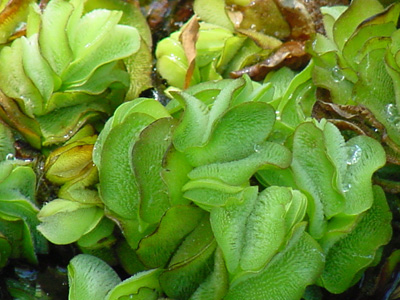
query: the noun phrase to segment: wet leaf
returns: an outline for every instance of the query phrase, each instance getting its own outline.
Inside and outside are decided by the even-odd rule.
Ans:
[[[386,202],[385,195],[380,187],[374,186],[373,190],[374,194],[374,203],[370,210],[364,215],[353,231],[348,234],[331,247],[327,254],[325,268],[321,276],[321,281],[326,289],[333,293],[341,293],[357,282],[361,275],[360,271],[363,270],[374,261],[377,249],[389,242],[392,234],[392,230],[390,224],[392,216]]]

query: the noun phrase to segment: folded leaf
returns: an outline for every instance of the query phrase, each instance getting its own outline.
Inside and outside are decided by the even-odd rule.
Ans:
[[[186,236],[195,229],[204,214],[202,210],[193,206],[174,206],[167,211],[163,217],[156,231],[141,240],[138,248],[136,252],[139,258],[147,267],[151,268],[164,267],[168,262],[175,251]]]
[[[209,274],[213,264],[213,254],[216,248],[216,243],[211,230],[210,224],[208,220],[208,216],[206,216],[192,233],[188,235],[172,258],[167,269],[160,276],[160,285],[167,296],[176,299],[187,299],[207,277]]]
[[[275,256],[272,260],[262,271],[244,276],[231,284],[228,294],[224,299],[230,300],[249,299],[259,300],[268,299],[280,300],[297,299],[301,298],[307,286],[313,284],[323,269],[324,263],[324,256],[317,242],[308,235],[304,230],[304,224],[299,224],[294,231],[292,238],[283,250]]]
[[[42,223],[38,226],[38,230],[50,241],[55,244],[67,244],[75,242],[84,235],[93,230],[100,221],[104,214],[103,210],[96,206],[60,199],[56,199],[45,205],[38,214],[38,218]],[[68,227],[68,231],[64,229]]]
[[[163,180],[161,173],[163,169],[162,162],[166,151],[171,144],[173,128],[175,121],[171,118],[162,118],[154,122],[148,126],[141,132],[139,137],[132,150],[132,167],[138,184],[140,197],[140,204],[139,208],[141,218],[148,223],[158,223],[165,212],[170,206],[170,199],[167,186]]]
[[[113,269],[103,261],[97,257],[85,254],[79,254],[71,260],[68,266],[69,296],[69,300],[94,299],[104,299],[108,292],[118,284],[122,281],[121,280]]]
[[[121,282],[117,285],[109,292],[105,298],[105,300],[112,300],[127,299],[141,299],[136,297],[136,294],[138,294],[142,288],[148,288],[156,291],[160,291],[160,285],[158,279],[159,276],[162,271],[161,269],[152,269],[154,270],[144,271],[139,273]]]
[[[326,255],[326,265],[321,277],[321,283],[327,290],[333,293],[341,293],[357,282],[361,276],[360,272],[370,265],[374,260],[378,248],[388,243],[392,234],[392,229],[390,224],[392,216],[385,198],[383,190],[377,186],[373,186],[374,198],[374,203],[370,210],[363,215],[361,220],[356,226],[354,230],[349,233],[332,246]]]

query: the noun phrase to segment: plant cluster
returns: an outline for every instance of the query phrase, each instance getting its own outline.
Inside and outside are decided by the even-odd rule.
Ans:
[[[154,99],[137,96],[150,82],[151,36],[136,4],[107,0],[51,0],[44,9],[33,3],[23,8],[15,17],[26,14],[26,34],[10,42],[11,30],[6,29],[0,56],[0,269],[18,258],[37,265],[39,255],[46,254],[51,246],[74,244],[79,253],[68,264],[69,299],[155,299],[228,299],[322,299],[325,293],[341,294],[359,282],[366,270],[379,264],[392,237],[392,215],[387,199],[398,184],[380,175],[396,174],[400,144],[398,86],[400,70],[397,21],[400,13],[400,3],[384,8],[378,0],[353,0],[350,6],[321,7],[326,35],[316,33],[304,6],[298,1],[254,1],[194,0],[195,14],[181,29],[157,43],[155,53],[157,70],[169,85],[165,93],[171,98],[166,106]],[[26,140],[45,161],[42,166],[35,158],[22,159],[24,154],[14,147],[15,138]],[[35,196],[41,173],[54,188],[53,195],[43,200]],[[30,297],[9,285],[13,297]],[[296,12],[297,23],[290,22],[284,11]],[[393,252],[390,262],[398,261],[398,253]],[[268,11],[272,20],[259,18]],[[240,78],[226,78],[240,73]],[[295,56],[301,64],[292,63]]]

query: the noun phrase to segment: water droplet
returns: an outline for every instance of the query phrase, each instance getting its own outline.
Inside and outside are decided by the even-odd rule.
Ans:
[[[16,160],[15,156],[13,155],[15,154],[9,153],[6,155],[6,160]]]
[[[385,111],[388,117],[392,117],[395,116],[397,110],[394,104],[392,103],[385,105]]]
[[[178,62],[176,61],[181,61],[181,58],[174,54],[170,54],[170,56],[171,60],[175,61]]]
[[[386,105],[384,110],[387,117],[387,120],[397,128],[400,130],[400,114],[398,110],[396,105],[392,103]]]
[[[342,72],[340,68],[338,66],[334,66],[336,67],[332,68],[332,75],[334,82],[338,82],[337,83],[342,81],[346,78],[345,77]]]
[[[71,130],[62,137],[67,140],[71,138],[71,136],[75,133]]]
[[[261,149],[261,146],[257,144],[253,146],[255,147],[253,148],[256,153],[259,153]]]
[[[281,121],[281,118],[280,111],[277,110],[276,113],[276,119],[277,121]]]
[[[357,145],[352,145],[354,146],[347,147],[347,155],[348,153],[347,162],[346,160],[347,165],[351,165],[355,164],[360,160],[362,152],[362,149]]]
[[[347,184],[343,184],[342,189],[343,193],[347,193],[351,188],[353,186],[349,183]]]

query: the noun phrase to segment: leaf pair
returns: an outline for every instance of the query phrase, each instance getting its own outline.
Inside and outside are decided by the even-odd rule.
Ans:
[[[0,54],[0,88],[4,94],[2,101],[3,118],[13,126],[19,128],[32,128],[33,133],[21,132],[35,148],[40,148],[42,143],[46,145],[65,141],[85,123],[100,114],[110,114],[114,105],[121,103],[130,83],[129,74],[125,71],[121,60],[130,56],[139,50],[141,38],[137,30],[130,26],[119,24],[123,12],[101,9],[90,11],[82,17],[85,2],[75,1],[54,0],[49,2],[42,14],[35,3],[30,6],[27,27],[27,37],[18,38],[8,47],[4,47]],[[24,115],[24,119],[18,118],[15,110]],[[18,103],[18,109],[13,101]]]
[[[364,269],[374,263],[374,259],[379,259],[379,248],[390,240],[391,234],[391,215],[387,208],[386,201],[380,188],[373,186],[371,180],[372,174],[386,163],[385,152],[378,142],[369,137],[361,136],[354,137],[346,142],[340,132],[334,125],[323,120],[319,124],[315,121],[302,123],[296,129],[290,142],[293,153],[293,158],[290,170],[268,169],[259,173],[260,177],[268,183],[289,186],[299,189],[307,196],[308,200],[307,212],[309,225],[308,230],[312,237],[318,241],[326,256],[326,265],[322,277],[318,280],[319,284],[334,293],[341,293],[355,283]],[[379,206],[380,220],[375,219],[377,206]],[[359,260],[353,259],[360,256],[364,258]],[[376,235],[369,235],[372,229]],[[353,247],[353,243],[360,246]]]
[[[137,244],[150,224],[157,224],[170,204],[167,186],[163,180],[161,173],[164,156],[171,142],[169,137],[174,124],[168,113],[163,106],[154,100],[145,98],[126,103],[120,106],[106,124],[95,145],[93,159],[99,170],[99,189],[101,198],[107,209],[121,219],[121,226],[141,233],[138,237],[137,233],[130,242],[132,248],[136,248]]]
[[[400,11],[400,5],[396,3],[384,9],[380,2],[375,0],[353,1],[349,8],[343,7],[323,8],[324,20],[327,33],[327,37],[318,34],[312,49],[315,63],[313,78],[315,84],[330,91],[332,101],[337,104],[344,104],[349,105],[360,104],[366,107],[385,128],[389,138],[383,138],[390,145],[394,143],[398,145],[400,141],[398,133],[399,126],[398,97],[397,86],[399,69],[396,57],[398,51],[397,40],[399,35],[396,26]],[[370,123],[366,117],[365,123]],[[390,148],[396,149],[397,145]]]
[[[37,217],[38,209],[34,197],[35,193],[36,177],[32,169],[23,162],[18,160],[8,160],[0,162],[0,231],[1,243],[0,266],[3,267],[7,262],[8,258],[24,258],[30,263],[37,264],[37,254],[42,254],[47,252],[47,243],[43,236],[37,231],[36,226],[40,223]]]

